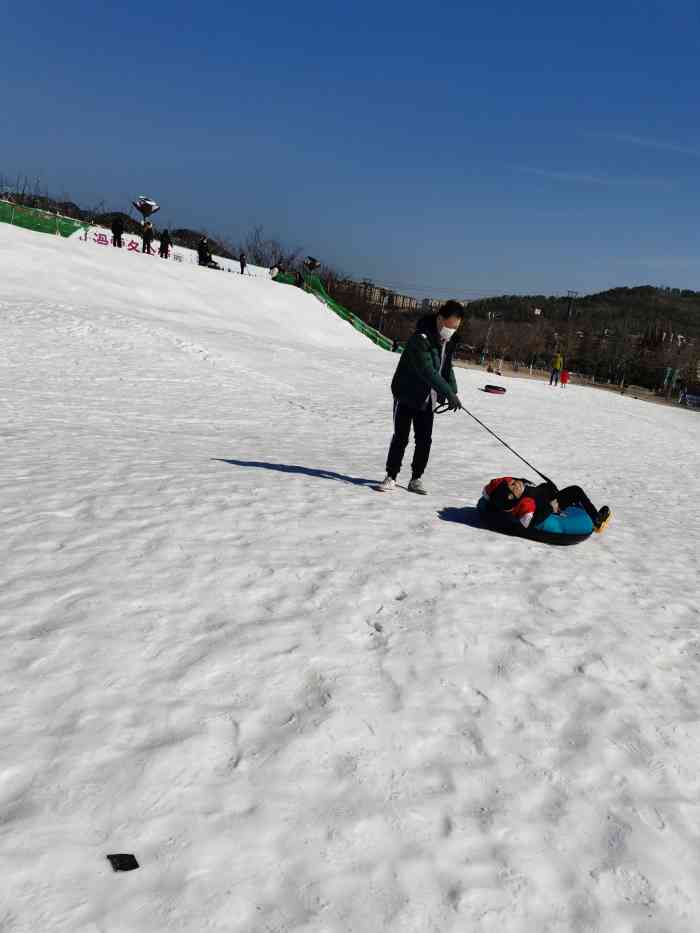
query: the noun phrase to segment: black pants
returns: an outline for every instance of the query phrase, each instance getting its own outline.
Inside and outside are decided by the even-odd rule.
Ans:
[[[420,478],[424,472],[428,462],[431,445],[434,416],[430,404],[426,410],[414,409],[395,399],[394,404],[394,432],[389,449],[386,467],[387,474],[395,479],[400,471],[404,454],[408,443],[411,426],[413,426],[415,441],[415,447],[412,465],[412,478]]]
[[[549,384],[552,385],[552,384],[557,385],[559,381],[560,370],[556,369],[552,369],[550,376],[550,380]]]
[[[591,502],[583,490],[578,486],[569,486],[559,491],[556,496],[561,511],[564,511],[567,507],[575,505],[583,507],[595,525],[598,520],[598,511]]]
[[[114,247],[122,248],[122,234],[113,234],[112,239],[112,243]]]

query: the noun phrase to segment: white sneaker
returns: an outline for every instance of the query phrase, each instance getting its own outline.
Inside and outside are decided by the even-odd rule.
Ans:
[[[424,487],[420,478],[412,478],[409,483],[407,487],[409,491],[422,495],[428,495],[427,491]]]
[[[376,487],[378,491],[393,491],[396,487],[396,480],[387,474],[382,482]]]

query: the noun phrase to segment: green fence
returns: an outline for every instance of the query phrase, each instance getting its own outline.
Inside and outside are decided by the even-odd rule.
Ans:
[[[282,284],[295,285],[295,276],[290,273],[278,273],[273,280],[277,283]]]
[[[341,305],[328,295],[320,278],[316,275],[305,273],[303,275],[305,289],[313,294],[340,317],[381,348],[389,351],[393,350],[394,342],[377,330],[364,322],[361,318]],[[274,281],[284,284],[294,284],[294,276],[287,274],[278,274]]]
[[[47,233],[69,237],[78,230],[86,230],[89,225],[83,222],[45,211],[14,204],[7,201],[0,200],[0,222],[8,223],[20,227],[38,232]]]

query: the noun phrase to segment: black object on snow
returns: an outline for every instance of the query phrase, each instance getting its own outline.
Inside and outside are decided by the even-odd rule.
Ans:
[[[136,870],[140,867],[138,862],[133,854],[111,854],[106,856],[110,862],[114,871],[116,872]]]

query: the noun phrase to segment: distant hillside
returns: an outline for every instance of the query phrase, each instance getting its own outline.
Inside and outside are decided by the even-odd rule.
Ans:
[[[481,361],[507,360],[517,365],[547,367],[556,351],[564,355],[567,367],[598,382],[621,384],[632,383],[665,392],[669,381],[695,384],[700,376],[700,292],[640,286],[631,288],[619,288],[581,297],[523,296],[507,295],[470,301],[466,306],[466,317],[461,329],[458,356]],[[362,290],[353,291],[342,282],[338,290],[344,304],[389,337],[403,343],[412,334],[419,319],[435,309],[435,301],[422,309],[404,311],[390,310],[368,300]]]
[[[648,286],[614,288],[603,292],[574,298],[566,297],[506,295],[492,298],[478,299],[469,303],[470,316],[486,320],[495,313],[504,321],[530,321],[535,315],[535,309],[539,309],[545,319],[554,322],[576,321],[579,326],[601,331],[607,329],[615,333],[632,330],[642,333],[657,321],[670,325],[667,329],[687,337],[700,337],[700,291],[660,288]]]

